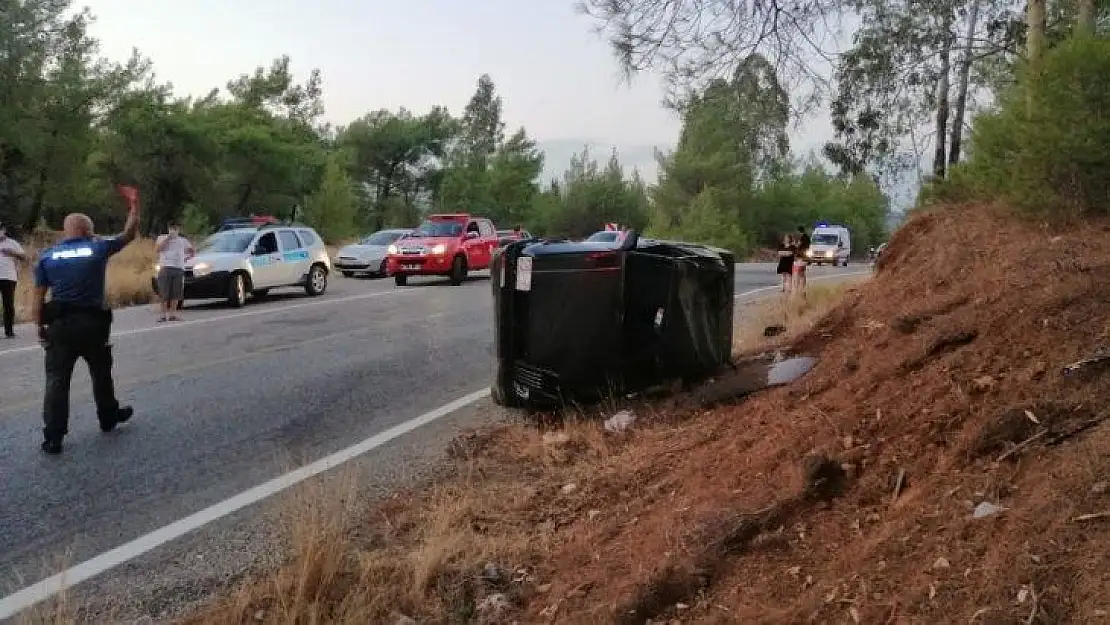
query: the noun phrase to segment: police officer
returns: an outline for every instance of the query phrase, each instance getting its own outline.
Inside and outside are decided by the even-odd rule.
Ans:
[[[35,270],[35,295],[31,312],[45,353],[44,439],[41,448],[46,454],[60,454],[63,440],[68,431],[70,382],[76,361],[80,358],[88,364],[101,431],[108,432],[132,417],[133,409],[129,406],[121,406],[116,398],[113,379],[110,337],[112,314],[105,297],[106,268],[109,258],[120,251],[137,236],[139,224],[138,202],[132,202],[123,233],[113,238],[95,237],[92,219],[82,214],[69,214],[63,222],[64,239],[56,246],[43,251]],[[49,302],[44,301],[48,290],[52,296]]]

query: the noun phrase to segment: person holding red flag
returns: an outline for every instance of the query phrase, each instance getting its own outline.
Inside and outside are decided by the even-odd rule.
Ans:
[[[68,432],[71,378],[77,359],[84,359],[89,368],[100,427],[103,432],[109,432],[132,417],[133,409],[129,406],[122,406],[116,397],[112,371],[111,332],[112,312],[106,301],[105,285],[108,260],[137,237],[139,226],[138,189],[122,185],[117,188],[129,205],[126,224],[121,235],[105,238],[95,237],[93,221],[85,214],[75,213],[66,216],[63,223],[64,239],[57,245],[42,252],[34,273],[35,285],[32,313],[45,354],[44,422],[42,452],[53,455],[62,453],[62,440]],[[52,298],[45,302],[48,291]]]

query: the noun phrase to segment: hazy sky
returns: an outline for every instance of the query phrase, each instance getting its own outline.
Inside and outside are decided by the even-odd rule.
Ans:
[[[571,0],[413,0],[409,2],[366,0],[193,0],[183,3],[145,0],[85,0],[97,19],[92,29],[106,57],[123,61],[134,47],[153,61],[159,80],[172,82],[179,94],[201,94],[286,53],[300,79],[315,67],[322,71],[328,120],[341,125],[373,109],[406,107],[420,113],[439,103],[458,114],[473,92],[479,75],[489,73],[504,100],[506,123],[512,128],[522,125],[549,151],[548,175],[562,170],[573,148],[588,143],[601,152],[617,146],[626,165],[639,166],[652,179],[651,148],[669,148],[677,140],[679,121],[660,106],[661,92],[657,76],[639,75],[631,85],[622,84],[618,67],[604,41],[593,30],[593,21],[576,13]],[[794,148],[801,153],[824,142],[831,132],[823,114],[794,134]]]

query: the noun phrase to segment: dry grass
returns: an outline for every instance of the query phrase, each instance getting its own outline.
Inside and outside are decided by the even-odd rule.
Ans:
[[[569,483],[585,483],[593,464],[611,460],[612,443],[594,421],[567,423],[556,432],[545,434],[534,427],[514,425],[468,435],[456,440],[449,453],[451,477],[417,492],[400,493],[353,522],[351,516],[328,511],[327,502],[350,499],[322,491],[302,499],[288,522],[292,558],[285,568],[247,583],[207,609],[182,621],[182,625],[227,625],[260,622],[305,623],[390,623],[404,615],[422,622],[473,622],[480,612],[488,623],[499,622],[497,605],[519,603],[534,584],[535,567],[553,547],[552,535],[560,520],[536,518],[539,500],[569,497],[561,488]]]
[[[748,355],[789,344],[810,329],[816,321],[833,309],[852,288],[849,284],[862,278],[853,276],[833,282],[810,283],[805,298],[780,293],[745,304],[737,308],[733,342],[736,355]],[[782,332],[773,336],[765,336],[767,329],[779,325]]]
[[[621,499],[622,482],[658,479],[642,437],[653,443],[683,438],[683,427],[641,405],[634,433],[607,433],[598,419],[577,418],[545,429],[531,422],[500,425],[456,439],[449,452],[444,480],[421,491],[400,494],[344,531],[317,515],[303,515],[291,521],[293,559],[287,568],[244,585],[202,612],[184,620],[181,625],[235,625],[261,621],[292,623],[392,623],[409,616],[422,623],[476,622],[501,623],[522,604],[543,600],[558,572],[551,567],[556,553],[568,546],[566,533],[583,524],[597,526]],[[757,313],[743,315],[737,332],[753,334],[769,318],[788,321],[791,334],[800,333],[835,302],[844,289],[826,285],[811,288],[809,303],[786,306],[773,300],[748,307]],[[599,492],[598,476],[608,477],[610,493]]]
[[[156,258],[153,239],[142,238],[133,242],[109,261],[106,286],[109,305],[115,308],[150,303],[155,299],[150,283]],[[26,250],[30,261],[21,267],[16,297],[16,316],[19,321],[29,321],[33,291],[33,275],[32,268],[37,262],[41,248],[27,245]]]

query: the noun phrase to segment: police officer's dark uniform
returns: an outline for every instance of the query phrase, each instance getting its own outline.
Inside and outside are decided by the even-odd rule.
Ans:
[[[44,441],[42,451],[53,454],[60,453],[62,440],[68,431],[70,385],[74,366],[79,358],[85,360],[89,368],[101,431],[108,432],[129,419],[133,412],[132,407],[120,405],[116,397],[112,375],[112,357],[110,339],[112,313],[105,300],[105,284],[107,263],[110,257],[123,249],[127,242],[118,238],[75,237],[64,240],[54,247],[43,251],[35,270],[36,287],[49,289],[52,298],[43,306],[41,335],[45,351]]]

